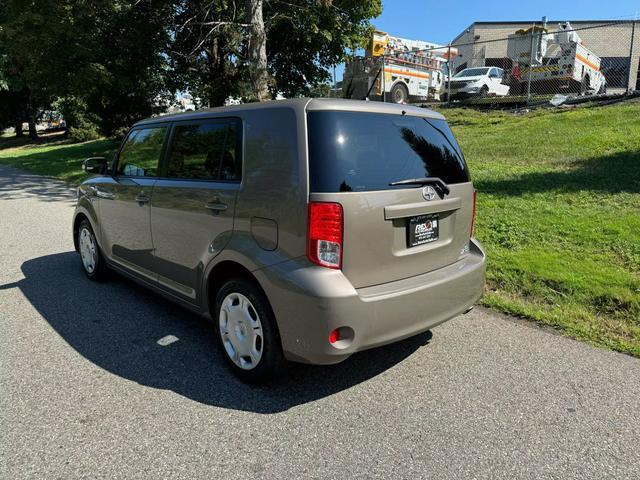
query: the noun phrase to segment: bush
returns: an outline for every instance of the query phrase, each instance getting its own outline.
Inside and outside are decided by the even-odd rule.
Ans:
[[[53,108],[61,112],[68,128],[67,133],[72,140],[79,142],[94,140],[101,137],[100,131],[98,125],[99,119],[96,115],[89,112],[85,101],[77,97],[71,96],[58,99],[54,102]]]
[[[96,125],[88,122],[83,122],[83,125],[76,127],[70,127],[68,130],[68,134],[69,138],[76,142],[82,142],[99,139],[101,136]]]

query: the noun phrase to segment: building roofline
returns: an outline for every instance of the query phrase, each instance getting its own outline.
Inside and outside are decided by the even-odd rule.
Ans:
[[[470,30],[475,26],[477,22],[474,22],[467,27],[453,39],[448,43],[451,44],[452,44]]]
[[[478,21],[474,22],[467,27],[450,42],[452,44],[461,37],[469,30],[470,30],[476,26],[489,25],[495,25],[530,24],[539,24],[543,22],[540,18],[536,20],[524,20],[502,21]],[[567,22],[574,24],[631,24],[635,22],[640,23],[640,20],[627,19],[625,20],[600,20],[596,19],[592,20],[558,20],[553,19],[547,20],[547,24],[551,24]]]
[[[629,23],[640,22],[639,20],[628,19],[624,20],[604,20],[600,19],[588,20],[575,20],[565,19],[561,20],[555,19],[548,19],[546,23],[561,23],[565,22],[574,23],[603,23],[608,24],[625,23]],[[536,20],[526,20],[504,21],[478,21],[473,23],[472,25],[501,24],[527,23],[529,24],[538,23],[542,23],[541,18]]]

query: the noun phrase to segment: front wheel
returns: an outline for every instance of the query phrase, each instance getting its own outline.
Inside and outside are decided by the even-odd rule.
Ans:
[[[90,223],[85,218],[81,223],[78,229],[77,238],[78,247],[81,258],[84,271],[88,278],[93,281],[98,281],[104,279],[106,272],[106,265],[101,253],[94,233]]]
[[[241,278],[226,281],[216,296],[216,311],[214,318],[218,338],[225,358],[232,371],[242,380],[252,384],[276,377],[285,363],[275,319],[265,295],[254,283]]]

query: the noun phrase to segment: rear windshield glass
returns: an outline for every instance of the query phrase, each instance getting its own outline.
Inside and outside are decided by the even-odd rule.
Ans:
[[[420,117],[352,112],[323,111],[308,113],[310,188],[312,192],[366,191],[384,190],[396,188],[411,188],[406,186],[391,187],[390,182],[415,178],[438,177],[448,184],[469,181],[468,171],[461,152],[446,121]]]

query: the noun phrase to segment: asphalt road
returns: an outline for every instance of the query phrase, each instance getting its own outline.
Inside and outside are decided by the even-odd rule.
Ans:
[[[433,338],[426,335],[357,355],[337,367],[294,367],[288,377],[274,386],[256,388],[241,384],[227,373],[209,328],[202,320],[120,277],[102,285],[86,281],[69,232],[74,198],[64,185],[0,166],[0,478],[388,478],[616,478],[640,478],[640,360],[582,344],[482,309],[433,329]]]

